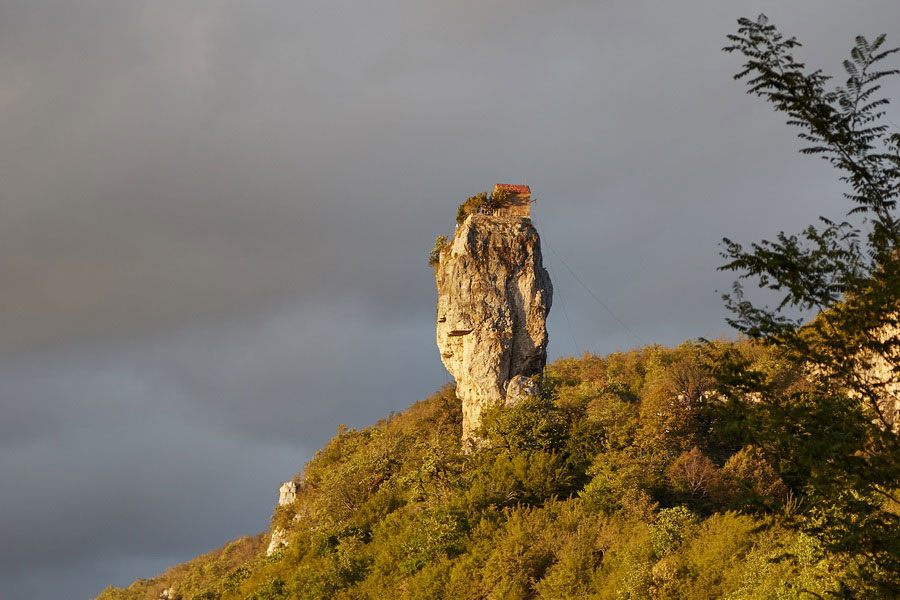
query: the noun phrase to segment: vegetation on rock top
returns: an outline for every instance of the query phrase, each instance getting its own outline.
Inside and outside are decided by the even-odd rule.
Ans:
[[[462,224],[469,215],[477,213],[481,208],[485,208],[489,210],[495,210],[505,205],[509,200],[510,196],[509,192],[502,190],[497,190],[493,192],[485,191],[470,197],[458,207],[456,219],[457,224]]]

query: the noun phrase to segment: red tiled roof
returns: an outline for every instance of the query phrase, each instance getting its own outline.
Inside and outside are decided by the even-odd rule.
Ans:
[[[531,191],[529,185],[502,184],[499,183],[494,185],[496,190],[501,190],[516,194],[525,194],[530,195]]]

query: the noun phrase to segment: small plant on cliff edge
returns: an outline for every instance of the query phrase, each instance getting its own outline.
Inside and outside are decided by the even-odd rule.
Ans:
[[[485,208],[493,211],[505,205],[509,202],[510,196],[509,192],[502,190],[498,190],[494,193],[485,191],[470,197],[458,207],[456,219],[457,224],[462,224],[469,215],[477,213],[480,209]],[[448,242],[448,238],[442,235],[437,237],[435,243],[434,247],[429,254],[428,264],[435,269],[439,263],[441,252]]]
[[[440,254],[448,242],[448,237],[441,235],[436,237],[434,247],[429,254],[428,264],[435,269],[440,261]]]

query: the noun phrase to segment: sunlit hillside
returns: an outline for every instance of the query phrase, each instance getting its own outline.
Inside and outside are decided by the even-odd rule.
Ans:
[[[852,557],[826,557],[816,542],[795,529],[804,474],[785,470],[777,457],[749,444],[744,427],[755,419],[753,405],[734,402],[719,392],[719,379],[727,376],[726,366],[740,360],[786,394],[802,389],[806,381],[768,350],[749,342],[687,343],[674,349],[653,346],[621,354],[561,359],[546,367],[542,396],[488,415],[483,432],[490,446],[467,456],[460,451],[460,405],[451,386],[364,430],[342,430],[301,470],[299,499],[275,510],[271,526],[287,530],[288,545],[267,556],[268,535],[242,539],[151,579],[137,581],[127,589],[108,588],[99,600],[216,599],[547,599],[727,598],[732,599],[807,598],[839,589],[836,580]]]

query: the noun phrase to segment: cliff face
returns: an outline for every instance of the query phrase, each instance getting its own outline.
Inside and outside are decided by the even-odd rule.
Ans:
[[[435,270],[438,293],[436,337],[443,363],[457,381],[457,397],[463,402],[463,443],[474,441],[473,434],[480,424],[482,411],[487,407],[503,403],[514,404],[518,399],[535,391],[528,378],[541,372],[546,362],[547,333],[546,320],[552,301],[552,286],[548,273],[543,267],[539,235],[528,218],[476,215],[471,215],[457,229],[453,240],[443,250]]]
[[[878,406],[883,418],[878,420],[879,423],[896,432],[900,433],[900,384],[893,369],[896,358],[889,359],[889,355],[859,356],[856,360],[865,359],[867,369],[861,379],[875,391],[880,398]],[[887,327],[877,335],[879,342],[893,348],[900,346],[900,329],[893,327]]]

